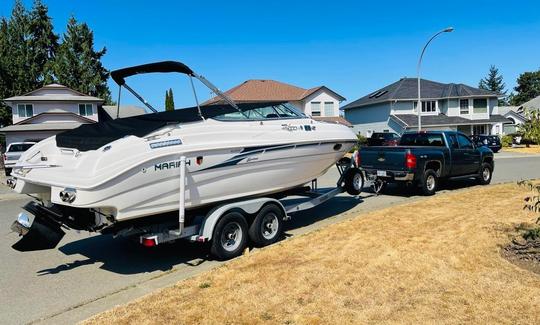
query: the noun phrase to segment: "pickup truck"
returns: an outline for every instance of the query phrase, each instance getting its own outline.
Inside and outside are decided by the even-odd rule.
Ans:
[[[22,153],[23,153],[35,144],[37,142],[16,142],[8,145],[6,151],[3,155],[4,168],[6,177],[10,175],[12,168],[16,163],[20,157]]]
[[[424,195],[432,195],[436,192],[441,180],[453,178],[474,178],[482,185],[490,184],[494,168],[493,152],[485,146],[476,146],[464,133],[453,131],[423,131],[403,133],[398,146],[390,147],[361,147],[358,154],[359,165],[364,171],[368,179],[373,180],[375,192],[379,193],[387,183],[393,182],[413,184],[421,188]]]

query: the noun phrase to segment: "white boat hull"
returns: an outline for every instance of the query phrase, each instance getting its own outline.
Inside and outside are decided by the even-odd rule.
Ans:
[[[81,208],[92,208],[113,216],[117,221],[121,221],[178,210],[179,206],[180,172],[179,164],[180,156],[187,157],[186,176],[185,209],[191,209],[218,202],[245,197],[265,195],[301,186],[322,175],[354,145],[355,134],[344,126],[309,121],[317,126],[316,131],[303,132],[284,129],[282,123],[269,123],[221,122],[211,120],[191,126],[185,125],[153,140],[130,137],[111,142],[110,149],[104,148],[87,153],[65,152],[60,148],[52,148],[53,142],[36,145],[49,163],[54,162],[62,167],[34,168],[26,174],[15,174],[18,179],[15,190],[22,193],[40,193],[52,203]],[[149,143],[168,141],[181,138],[182,145],[149,150]],[[69,204],[60,199],[60,192],[67,188],[76,190],[76,199]],[[232,123],[238,123],[238,128],[232,127],[229,135],[225,129],[215,128],[220,123],[230,127]],[[221,142],[220,148],[210,149],[208,143],[219,138]],[[306,124],[306,119],[292,121],[299,125]],[[83,166],[88,166],[85,174]]]

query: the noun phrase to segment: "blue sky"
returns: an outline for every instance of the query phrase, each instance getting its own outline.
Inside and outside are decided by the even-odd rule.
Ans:
[[[485,76],[491,64],[497,65],[503,75],[508,88],[514,88],[517,76],[522,72],[540,69],[540,2],[536,1],[404,1],[193,1],[108,1],[104,0],[82,1],[42,0],[47,4],[57,32],[62,32],[69,16],[73,14],[78,20],[87,22],[94,31],[97,47],[107,47],[108,52],[103,60],[106,67],[112,69],[160,60],[180,60],[225,90],[247,79],[274,79],[307,88],[325,84],[351,101],[406,76],[416,76],[416,64],[421,48],[431,35],[444,27],[454,26],[455,32],[442,35],[431,44],[426,54],[422,70],[422,77],[443,82],[462,82],[476,87],[480,78]],[[136,76],[128,82],[156,106],[163,107],[165,89],[173,87],[177,107],[194,104],[187,81],[182,76],[154,75],[149,77]],[[9,0],[1,0],[0,5],[0,16],[9,16],[13,3]],[[208,99],[209,92],[199,87],[199,98]],[[136,103],[136,99],[124,97],[122,103]],[[118,88],[110,81],[113,98]],[[28,8],[32,1],[24,0]]]

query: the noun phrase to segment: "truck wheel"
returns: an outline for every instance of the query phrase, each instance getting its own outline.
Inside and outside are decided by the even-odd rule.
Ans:
[[[215,227],[212,240],[211,249],[211,254],[221,260],[226,260],[241,255],[247,244],[247,233],[248,225],[243,215],[238,212],[229,212],[221,217]]]
[[[344,177],[345,189],[348,194],[354,196],[360,194],[364,184],[364,180],[362,172],[357,168],[349,168],[346,172],[346,173]]]
[[[281,208],[275,204],[271,203],[264,206],[257,215],[249,228],[249,236],[255,245],[260,247],[269,245],[275,243],[281,236],[283,229],[283,224],[284,214]]]
[[[492,168],[490,164],[488,163],[483,163],[481,167],[479,176],[477,178],[478,183],[481,185],[486,185],[490,184],[492,177]]]
[[[12,172],[12,168],[5,168],[5,174],[6,176],[10,176],[11,172]]]
[[[433,170],[429,169],[424,172],[424,173],[422,177],[421,184],[422,193],[427,196],[431,196],[431,195],[435,194],[436,191],[438,186],[438,180],[439,182],[436,172]]]

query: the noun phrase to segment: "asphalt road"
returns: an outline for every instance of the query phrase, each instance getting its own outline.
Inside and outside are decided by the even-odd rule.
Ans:
[[[17,235],[10,232],[9,227],[27,200],[8,194],[5,188],[0,190],[0,225],[4,241],[0,248],[0,324],[16,324],[34,322],[52,323],[72,323],[86,318],[94,314],[143,295],[157,288],[173,284],[177,281],[209,269],[221,263],[209,258],[207,249],[201,245],[184,242],[160,246],[150,250],[124,239],[85,233],[68,232],[57,249],[45,251],[20,253],[10,248],[11,244],[17,241]],[[386,195],[376,196],[368,192],[357,198],[341,195],[318,207],[295,215],[286,226],[286,237],[295,236],[378,208],[385,207],[408,200],[422,199],[412,189],[391,187]],[[514,181],[526,178],[540,178],[540,157],[522,157],[503,153],[496,156],[496,166],[493,183]],[[331,187],[337,179],[337,171],[332,169],[319,180],[319,187]],[[470,181],[450,182],[442,192],[455,190],[473,185]]]

